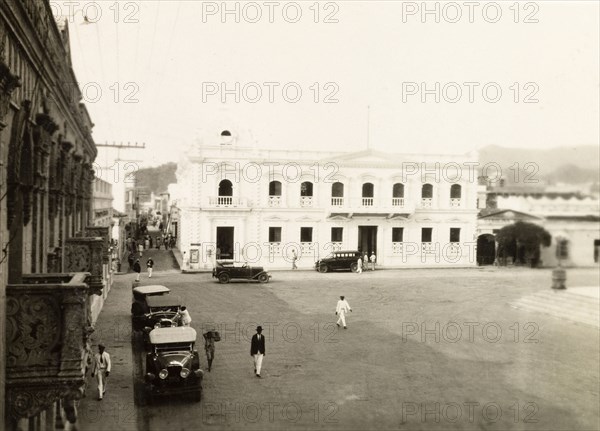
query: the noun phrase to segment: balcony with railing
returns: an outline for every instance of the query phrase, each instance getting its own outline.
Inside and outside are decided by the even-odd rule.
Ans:
[[[433,204],[433,199],[431,198],[422,198],[421,201],[421,208],[432,208]]]
[[[392,198],[392,206],[395,207],[404,207],[404,198]]]
[[[461,207],[461,198],[451,198],[450,201],[450,207],[454,208],[458,208]]]
[[[90,320],[89,299],[90,288],[87,282],[90,273],[43,274],[23,275],[20,283],[8,284],[6,288],[6,315],[1,317],[6,319],[6,395],[8,414],[16,420],[33,416],[47,409],[59,399],[74,400],[82,398],[85,390],[85,374],[90,351],[89,336],[93,331]]]
[[[280,196],[276,196],[272,195],[268,197],[268,206],[272,208],[277,208],[281,207],[282,199],[282,197]]]
[[[374,203],[374,198],[370,197],[363,197],[362,200],[362,206],[365,207],[373,207],[375,202]]]
[[[404,243],[402,242],[392,242],[392,254],[396,255],[400,255],[404,253]]]
[[[332,197],[331,200],[331,206],[338,207],[343,207],[344,205],[344,198],[342,197]]]
[[[208,198],[208,207],[217,209],[224,208],[232,209],[233,208],[247,208],[247,203],[246,199],[238,197],[230,196],[213,196]]]
[[[301,196],[300,199],[300,206],[304,208],[307,207],[313,207],[313,197],[311,196]]]
[[[432,242],[422,242],[421,249],[422,254],[434,254],[436,251],[435,244]]]
[[[312,242],[302,242],[300,243],[301,249],[301,254],[303,255],[307,255],[309,256],[314,254],[315,252],[315,244]]]
[[[279,242],[270,242],[268,245],[269,254],[272,256],[277,255],[280,253],[281,249],[281,243]]]

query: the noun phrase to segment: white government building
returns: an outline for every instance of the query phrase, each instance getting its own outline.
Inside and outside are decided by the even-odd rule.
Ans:
[[[184,270],[204,270],[212,268],[215,258],[232,259],[263,265],[268,269],[291,268],[293,250],[297,251],[299,268],[314,268],[315,261],[337,250],[357,250],[377,255],[377,265],[384,267],[403,267],[474,266],[478,209],[477,154],[462,155],[391,154],[372,150],[342,153],[297,149],[277,150],[259,148],[249,132],[235,128],[230,122],[216,121],[212,129],[204,131],[178,164],[176,194],[178,213],[179,246],[184,255]]]

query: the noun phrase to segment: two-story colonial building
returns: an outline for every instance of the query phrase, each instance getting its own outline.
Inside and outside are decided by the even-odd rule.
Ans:
[[[373,150],[346,153],[295,149],[283,150],[261,149],[244,130],[230,128],[232,124],[223,120],[214,123],[192,146],[178,165],[177,178],[181,251],[186,253],[184,270],[204,270],[212,268],[215,258],[228,258],[261,264],[269,268],[290,268],[294,249],[297,254],[299,268],[314,267],[315,261],[336,250],[357,250],[368,254],[375,253],[378,265],[385,267],[431,266],[475,266],[476,220],[478,211],[476,161],[476,153],[465,156],[386,153]]]

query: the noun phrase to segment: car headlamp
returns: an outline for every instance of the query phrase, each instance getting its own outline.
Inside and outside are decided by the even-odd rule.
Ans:
[[[165,379],[168,377],[168,370],[166,369],[162,369],[159,373],[159,378],[164,380]]]
[[[180,372],[180,377],[184,379],[188,377],[190,373],[190,370],[187,368],[182,368],[182,370]]]

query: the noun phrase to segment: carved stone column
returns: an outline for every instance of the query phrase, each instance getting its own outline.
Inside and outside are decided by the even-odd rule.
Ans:
[[[86,281],[90,288],[90,294],[102,295],[102,290],[104,286],[103,279],[103,246],[104,242],[102,238],[76,238],[68,238],[65,245],[65,272],[88,272],[91,274]]]

